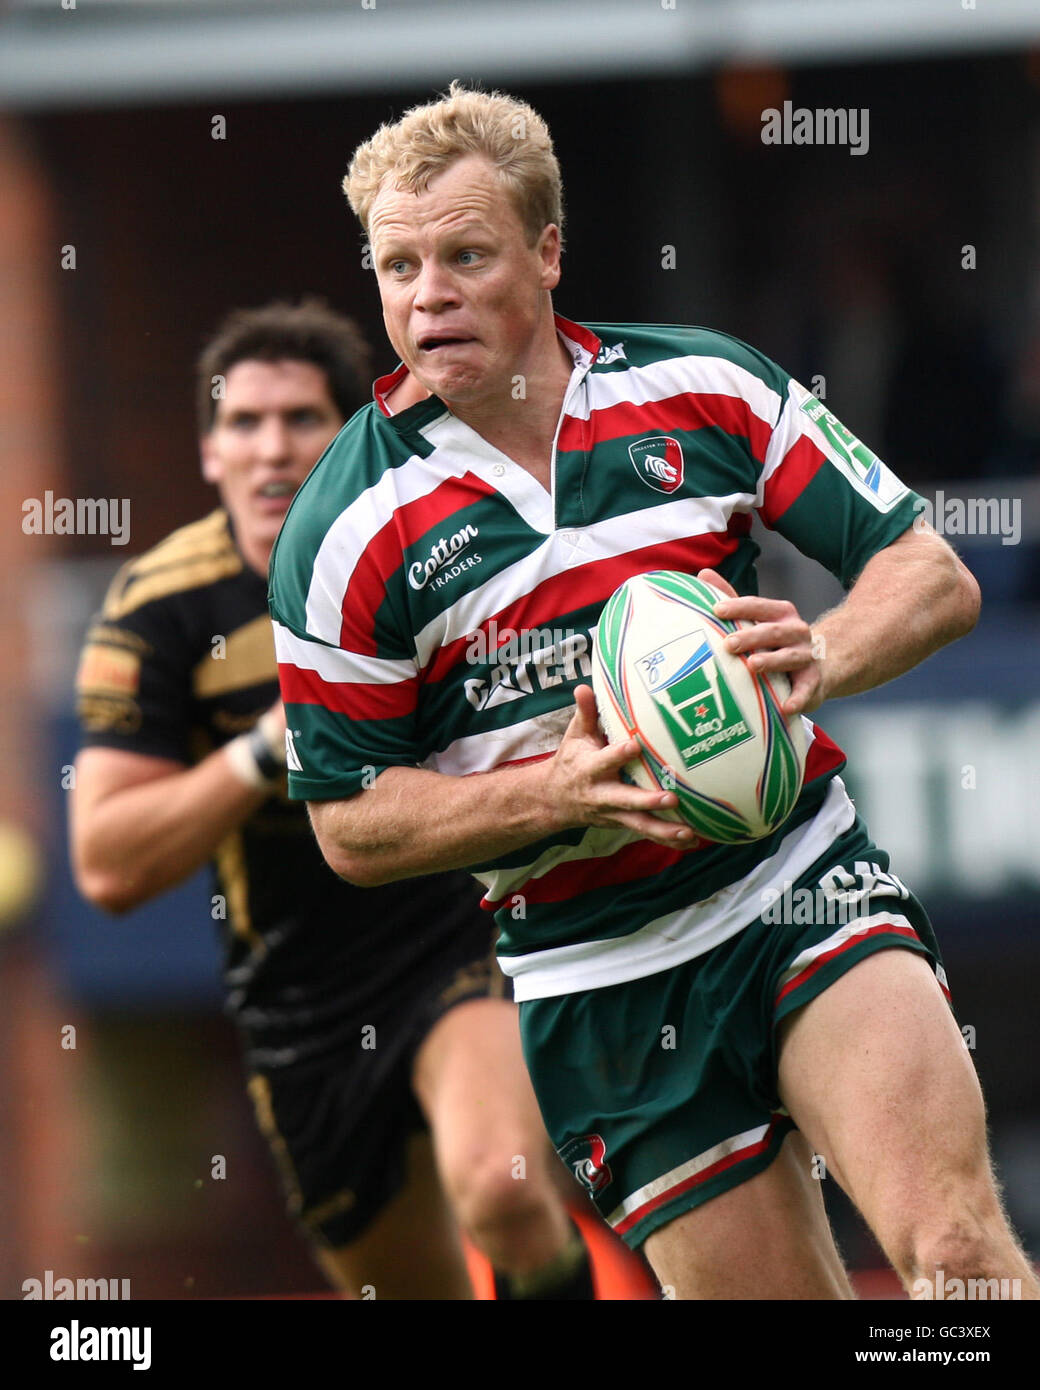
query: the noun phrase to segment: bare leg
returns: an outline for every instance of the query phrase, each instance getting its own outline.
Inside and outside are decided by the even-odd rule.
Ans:
[[[684,1214],[648,1237],[643,1250],[666,1292],[677,1299],[848,1299],[854,1296],[832,1238],[818,1181],[811,1176],[811,1154],[801,1134],[793,1133],[786,1138],[780,1153],[767,1170]]]
[[[890,949],[868,957],[781,1025],[780,1093],[793,1118],[863,1214],[911,1295],[927,1298],[941,1269],[946,1280],[1020,1280],[1021,1298],[1040,1298],[1040,1287],[1002,1212],[988,1154],[983,1099],[970,1057],[928,963],[908,950]]]
[[[554,1160],[522,1057],[516,1006],[502,999],[477,999],[459,1005],[443,1017],[427,1036],[416,1058],[414,1088],[432,1129],[437,1160],[444,1187],[462,1229],[498,1270],[520,1276],[545,1267],[571,1243],[572,1232],[553,1170]]]

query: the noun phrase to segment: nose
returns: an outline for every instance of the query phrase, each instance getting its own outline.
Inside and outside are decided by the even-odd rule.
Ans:
[[[415,281],[413,304],[416,310],[429,313],[437,313],[447,308],[456,307],[460,301],[456,282],[448,269],[436,259],[431,258],[423,263]]]
[[[290,461],[292,452],[290,434],[286,424],[279,414],[271,414],[264,419],[256,437],[257,454],[267,464],[280,464]]]

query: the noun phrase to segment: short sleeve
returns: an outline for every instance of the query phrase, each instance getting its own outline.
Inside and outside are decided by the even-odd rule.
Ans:
[[[287,626],[272,602],[272,617],[282,696],[286,711],[289,796],[301,800],[345,799],[372,785],[378,775],[391,766],[416,766],[420,760],[416,748],[416,706],[419,681],[414,660],[382,657],[332,646]]]
[[[189,708],[189,665],[183,658],[184,638],[162,603],[149,604],[123,616],[113,616],[114,605],[106,600],[106,606],[88,629],[76,675],[76,702],[82,746],[113,748],[190,763]]]
[[[755,505],[765,524],[792,542],[800,551],[824,564],[848,589],[872,555],[893,542],[914,523],[924,504],[868,447],[856,438],[818,398],[791,379],[767,449]]]

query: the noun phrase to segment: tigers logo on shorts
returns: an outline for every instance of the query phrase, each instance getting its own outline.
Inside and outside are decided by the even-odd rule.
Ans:
[[[612,1183],[613,1177],[609,1164],[605,1163],[605,1141],[597,1134],[591,1134],[571,1140],[558,1152],[564,1163],[571,1168],[577,1178],[593,1196]]]

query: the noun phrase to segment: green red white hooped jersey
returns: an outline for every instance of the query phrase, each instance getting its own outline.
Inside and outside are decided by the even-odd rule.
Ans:
[[[557,332],[575,362],[554,440],[551,492],[431,397],[393,416],[384,399],[405,374],[403,367],[375,384],[375,400],[345,425],[296,495],[273,552],[269,593],[286,716],[290,795],[311,801],[351,797],[391,766],[423,767],[455,778],[550,757],[570,719],[575,684],[589,682],[591,645],[599,613],[616,586],[631,575],[657,569],[717,569],[742,593],[755,593],[752,512],[850,585],[868,559],[913,524],[916,497],[809,393],[766,357],[731,336],[701,328],[633,325],[579,326],[557,316]],[[819,727],[805,720],[809,746],[804,788],[792,815],[777,833],[753,844],[677,853],[618,829],[575,828],[472,867],[500,924],[499,959],[520,1000],[615,984],[660,971],[708,950],[758,917],[767,892],[798,878],[854,820],[855,812],[838,775],[845,756]],[[446,783],[440,815],[451,817],[451,785]]]

